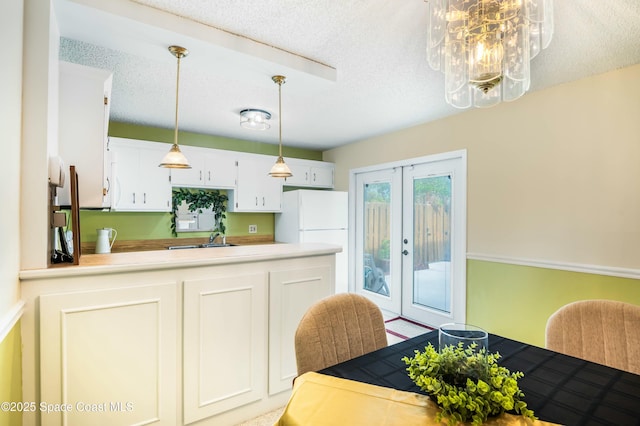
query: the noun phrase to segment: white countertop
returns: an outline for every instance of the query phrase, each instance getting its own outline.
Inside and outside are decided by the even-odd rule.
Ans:
[[[103,254],[93,254],[81,255],[79,265],[64,264],[45,269],[25,270],[20,272],[19,277],[22,281],[34,279],[55,278],[70,276],[95,275],[106,273],[140,271],[241,263],[334,254],[342,251],[340,246],[330,244],[312,243],[302,243],[300,244],[274,244],[202,248],[134,252]]]

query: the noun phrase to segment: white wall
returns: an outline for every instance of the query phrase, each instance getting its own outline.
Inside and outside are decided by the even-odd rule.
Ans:
[[[640,269],[640,64],[630,67],[528,94],[517,101],[482,110],[469,110],[455,116],[324,152],[324,160],[336,162],[336,189],[347,190],[349,169],[448,151],[468,149],[468,252],[479,255],[542,260],[609,267]]]
[[[48,161],[49,153],[57,153],[58,58],[59,46],[59,33],[53,8],[50,0],[24,0],[25,5],[23,99],[23,112],[21,172],[21,200],[20,255],[21,269],[45,268],[50,255],[48,248],[49,221],[48,200]]]
[[[22,0],[13,0],[3,5],[0,17],[0,34],[5,42],[3,50],[3,63],[0,67],[0,81],[4,83],[0,97],[0,137],[2,149],[2,167],[0,167],[0,200],[2,200],[2,213],[0,223],[0,292],[0,333],[11,325],[6,322],[11,321],[10,314],[19,298],[20,293],[18,280],[20,237],[19,233],[20,215],[20,193],[19,189],[20,173],[21,114],[22,98],[22,54],[23,4]],[[1,341],[4,336],[0,336]]]

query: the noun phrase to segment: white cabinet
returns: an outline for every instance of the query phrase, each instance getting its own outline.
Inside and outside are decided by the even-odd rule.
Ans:
[[[315,302],[334,293],[335,289],[334,273],[335,263],[333,259],[324,263],[318,262],[312,267],[271,271],[269,276],[269,394],[272,395],[290,389],[293,381],[297,374],[294,340],[296,330],[301,318],[309,307]]]
[[[334,171],[335,167],[333,163],[318,161],[289,158],[286,161],[292,172],[293,176],[285,179],[284,186],[308,187],[325,188],[334,188]]]
[[[171,211],[172,198],[169,174],[169,169],[157,166],[163,157],[170,149],[170,144],[143,141],[111,137],[109,141],[114,187],[112,197],[112,211],[148,211],[167,212]]]
[[[162,284],[125,288],[69,292],[41,295],[39,305],[40,349],[40,402],[46,404],[63,404],[68,410],[56,409],[47,414],[41,410],[41,425],[106,424],[137,424],[176,425],[177,405],[175,391],[178,385],[176,370],[178,337],[175,325],[179,319],[176,302],[178,297],[176,282]]]
[[[184,285],[184,321],[183,325],[184,341],[183,375],[184,391],[184,419],[187,424],[261,399],[265,396],[266,344],[267,299],[266,292],[268,285],[266,272],[251,274],[233,274],[195,280],[185,280]]]
[[[228,210],[236,212],[277,212],[281,210],[282,200],[282,193],[283,179],[271,177],[269,173],[277,157],[260,155],[251,155],[247,154],[238,157],[237,176],[237,182],[235,190],[229,194]]]
[[[182,257],[169,261],[164,255],[150,263],[128,260],[122,263],[88,266],[82,271],[65,268],[23,272],[21,278],[22,297],[26,305],[21,321],[23,338],[22,361],[23,399],[37,403],[71,404],[74,409],[68,412],[24,412],[23,423],[31,425],[121,425],[128,424],[179,425],[235,425],[286,404],[297,369],[293,336],[301,317],[312,303],[333,293],[335,257],[333,253],[311,253],[297,246],[288,251],[284,245],[264,246],[259,254],[234,246],[228,264],[220,264],[221,258],[212,258],[210,263]],[[98,411],[80,411],[77,404],[94,404],[85,408]]]
[[[69,174],[68,166],[75,165],[79,178],[79,186],[78,190],[80,207],[104,208],[110,206],[109,192],[111,187],[110,170],[106,153],[106,148],[112,81],[112,72],[61,61],[59,65],[59,94],[58,153],[65,163],[66,183],[58,192],[59,205],[71,205]]]
[[[172,186],[181,187],[204,188],[216,188],[225,189],[234,188],[236,184],[236,153],[228,151],[187,146],[182,145],[181,150],[187,158],[193,168],[189,169],[171,169],[171,182]]]

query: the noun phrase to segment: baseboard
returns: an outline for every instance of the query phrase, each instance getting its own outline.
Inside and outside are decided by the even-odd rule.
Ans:
[[[640,279],[640,270],[638,269],[611,267],[599,265],[593,265],[563,262],[558,262],[546,260],[509,257],[489,255],[485,255],[477,253],[467,253],[467,259],[509,264],[567,271],[618,277],[625,278]]]
[[[9,333],[20,319],[24,311],[25,302],[20,299],[0,320],[0,342],[2,342]]]

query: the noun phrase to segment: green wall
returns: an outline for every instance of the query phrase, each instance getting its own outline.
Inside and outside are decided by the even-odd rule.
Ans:
[[[97,239],[96,228],[112,227],[118,231],[118,240],[162,239],[173,238],[170,227],[171,221],[171,213],[115,212],[92,210],[82,210],[80,214],[81,236],[81,241],[91,242]],[[211,148],[271,155],[278,155],[278,145],[186,132],[179,132],[179,144]],[[274,213],[232,213],[226,212],[226,236],[243,236],[248,235],[248,226],[253,224],[257,225],[258,233],[253,235],[274,235]],[[173,129],[164,129],[114,122],[109,122],[109,136],[172,143],[174,134]],[[322,160],[322,152],[284,146],[283,151],[284,157],[290,157],[317,160]],[[203,237],[208,236],[210,232],[202,233],[179,233],[177,237]]]
[[[81,241],[90,242],[97,240],[97,229],[107,227],[117,229],[117,240],[166,239],[174,237],[171,232],[171,213],[113,212],[107,212],[91,210],[82,210],[80,214],[81,234]],[[257,225],[258,232],[250,235],[274,235],[274,213],[231,213],[227,212],[225,222],[227,236],[242,236],[249,235],[248,228],[251,223]],[[178,234],[178,238],[208,237],[211,232],[187,232]]]
[[[543,347],[546,323],[549,316],[562,306],[572,301],[586,299],[612,299],[640,305],[640,279],[622,278],[593,274],[474,260],[467,260],[467,322],[484,328],[493,333]]]
[[[21,327],[19,321],[0,344],[0,378],[0,402],[22,402],[22,381],[21,374],[22,370],[21,355]],[[22,416],[21,412],[6,412],[0,409],[0,425],[7,426],[17,426],[22,425]]]
[[[278,145],[262,143],[253,141],[229,138],[218,136],[179,131],[179,145],[185,145],[194,146],[269,155],[278,155]],[[174,133],[174,129],[165,129],[115,122],[109,122],[109,136],[169,143],[173,143]],[[322,160],[322,152],[313,150],[284,146],[283,147],[283,157],[290,157],[314,160]]]

